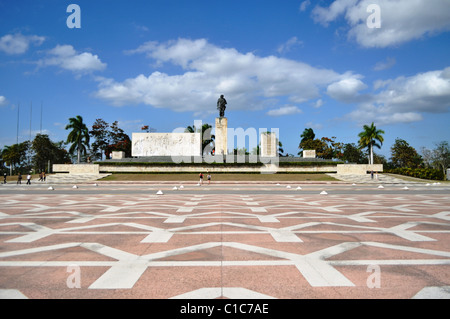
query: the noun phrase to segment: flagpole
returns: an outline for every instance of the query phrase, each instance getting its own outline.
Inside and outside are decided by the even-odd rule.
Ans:
[[[16,144],[18,144],[19,127],[19,123],[20,109],[20,102],[18,103],[17,114],[17,124],[16,139]]]

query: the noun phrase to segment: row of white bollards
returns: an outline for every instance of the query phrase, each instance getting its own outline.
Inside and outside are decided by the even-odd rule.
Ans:
[[[175,186],[171,189],[174,190],[180,190],[184,189],[184,186],[182,185],[178,186],[180,187]],[[426,186],[436,186],[442,184],[438,182],[436,183],[432,183],[434,184],[427,183]],[[165,194],[161,191],[163,190],[158,190],[156,194],[158,195],[162,195]],[[325,191],[323,191],[319,193],[321,194],[319,195],[325,195],[329,194]],[[384,189],[384,185],[380,185],[376,188],[380,189]],[[51,186],[47,188],[49,189],[47,190],[56,190]],[[405,190],[409,190],[410,189],[406,186],[401,189]],[[292,188],[289,184],[288,186],[287,184],[286,189],[292,189]],[[76,189],[78,189],[78,187],[79,186],[75,185],[71,188]],[[299,186],[295,189],[298,190],[302,190],[302,187]],[[98,186],[97,182],[92,185],[94,186]],[[277,183],[276,186],[281,186],[281,184]],[[356,186],[355,182],[354,184],[353,182],[352,186]],[[201,184],[197,184],[198,187]]]
[[[77,189],[80,188],[76,185],[73,185],[72,188],[73,189]],[[55,190],[55,188],[51,186],[47,188],[49,189],[47,190]],[[96,183],[95,183],[92,185],[96,187],[99,185]]]

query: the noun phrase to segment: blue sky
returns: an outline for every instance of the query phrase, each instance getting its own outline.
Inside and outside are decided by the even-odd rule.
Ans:
[[[226,114],[231,128],[278,128],[285,152],[297,154],[300,135],[305,128],[312,127],[318,137],[335,137],[340,142],[357,143],[362,126],[373,122],[386,132],[383,147],[377,152],[390,158],[390,149],[396,138],[404,139],[419,151],[421,147],[434,148],[434,143],[449,139],[450,101],[450,0],[355,0],[315,1],[294,0],[272,1],[134,0],[122,1],[0,0],[0,109],[2,121],[0,128],[0,147],[28,140],[31,135],[41,132],[49,135],[53,141],[65,140],[68,132],[64,130],[69,118],[80,114],[89,127],[99,117],[110,123],[117,120],[126,133],[140,132],[143,125],[148,125],[158,132],[168,132],[193,124],[197,120],[213,125],[218,113],[215,107],[219,94],[224,94],[228,102]],[[78,4],[81,10],[81,28],[69,28],[66,22],[71,13],[65,11],[70,4]],[[366,20],[379,11],[380,28],[375,28]],[[377,4],[377,11],[366,10],[372,4]],[[19,112],[19,135],[16,129]]]

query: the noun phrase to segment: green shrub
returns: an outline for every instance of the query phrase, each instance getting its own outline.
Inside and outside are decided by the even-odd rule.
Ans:
[[[386,173],[391,173],[396,174],[413,177],[422,179],[435,180],[444,180],[444,175],[442,171],[440,170],[429,168],[397,168],[393,169],[385,170]]]

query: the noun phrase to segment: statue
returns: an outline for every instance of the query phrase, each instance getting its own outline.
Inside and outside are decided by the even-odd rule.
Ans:
[[[217,108],[220,112],[220,117],[224,117],[224,115],[226,107],[227,102],[223,95],[221,95],[217,102]]]

